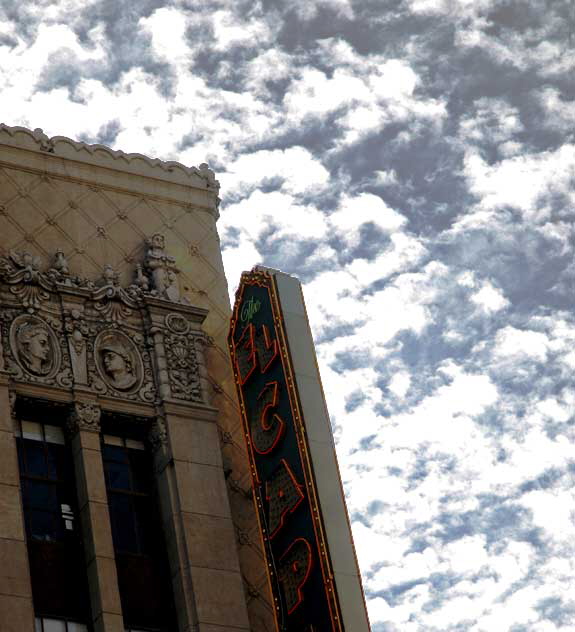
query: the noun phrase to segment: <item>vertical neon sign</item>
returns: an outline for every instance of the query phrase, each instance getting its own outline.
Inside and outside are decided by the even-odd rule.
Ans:
[[[270,583],[275,601],[277,626],[283,632],[344,632],[333,575],[302,415],[299,408],[297,392],[279,304],[273,277],[262,270],[243,274],[237,294],[229,335],[229,343],[252,474],[252,483],[262,537],[270,571]]]

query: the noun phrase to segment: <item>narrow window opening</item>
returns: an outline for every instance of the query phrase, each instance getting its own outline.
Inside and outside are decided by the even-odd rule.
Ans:
[[[87,578],[78,515],[74,470],[71,451],[66,443],[62,423],[67,415],[67,409],[53,409],[39,402],[27,401],[17,405],[14,433],[16,437],[19,463],[21,488],[34,607],[36,613],[35,632],[84,632],[88,630],[86,622],[90,620]]]
[[[113,434],[112,429],[117,430],[120,424],[103,421],[106,431],[102,436],[102,451],[120,594],[126,632],[168,632],[177,628],[168,564],[153,469],[153,460],[144,442],[128,423],[121,426],[122,433]]]

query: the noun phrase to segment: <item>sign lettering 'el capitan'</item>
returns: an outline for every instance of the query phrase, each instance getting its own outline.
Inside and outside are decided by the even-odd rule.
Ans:
[[[270,569],[270,582],[276,605],[277,628],[283,632],[344,632],[344,627],[320,507],[306,433],[301,411],[276,287],[272,275],[262,270],[242,274],[231,324],[229,341],[251,466],[253,486],[262,535]]]

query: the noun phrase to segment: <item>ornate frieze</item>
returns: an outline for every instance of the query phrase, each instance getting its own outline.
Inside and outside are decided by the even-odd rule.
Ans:
[[[205,387],[201,324],[202,317],[189,319],[186,314],[198,312],[180,299],[175,259],[166,252],[164,236],[155,233],[147,242],[147,249],[143,263],[135,265],[135,282],[125,288],[120,284],[118,275],[111,265],[106,265],[98,283],[72,275],[64,250],[57,250],[50,266],[43,271],[41,259],[25,252],[0,256],[0,357],[13,380],[69,389],[78,384],[97,395],[152,404],[159,399],[170,398],[200,403],[205,401]],[[158,328],[148,315],[151,304],[160,308],[163,320]]]

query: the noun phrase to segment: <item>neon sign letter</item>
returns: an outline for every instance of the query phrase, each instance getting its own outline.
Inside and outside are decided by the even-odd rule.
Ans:
[[[255,451],[262,455],[270,453],[282,437],[285,430],[285,423],[277,413],[272,413],[272,410],[277,406],[279,398],[279,387],[278,382],[271,382],[266,384],[264,388],[258,396],[257,400],[255,413],[251,416],[250,425],[252,443]]]
[[[302,588],[308,579],[312,568],[312,552],[310,544],[303,538],[297,538],[289,547],[280,559],[279,578],[283,589],[289,615],[298,607],[303,600]]]
[[[285,520],[287,514],[293,512],[297,508],[304,498],[301,487],[297,482],[294,475],[286,461],[282,459],[279,466],[275,469],[271,476],[266,483],[266,497],[268,501],[268,528],[270,532],[270,537],[274,537],[284,524]]]

